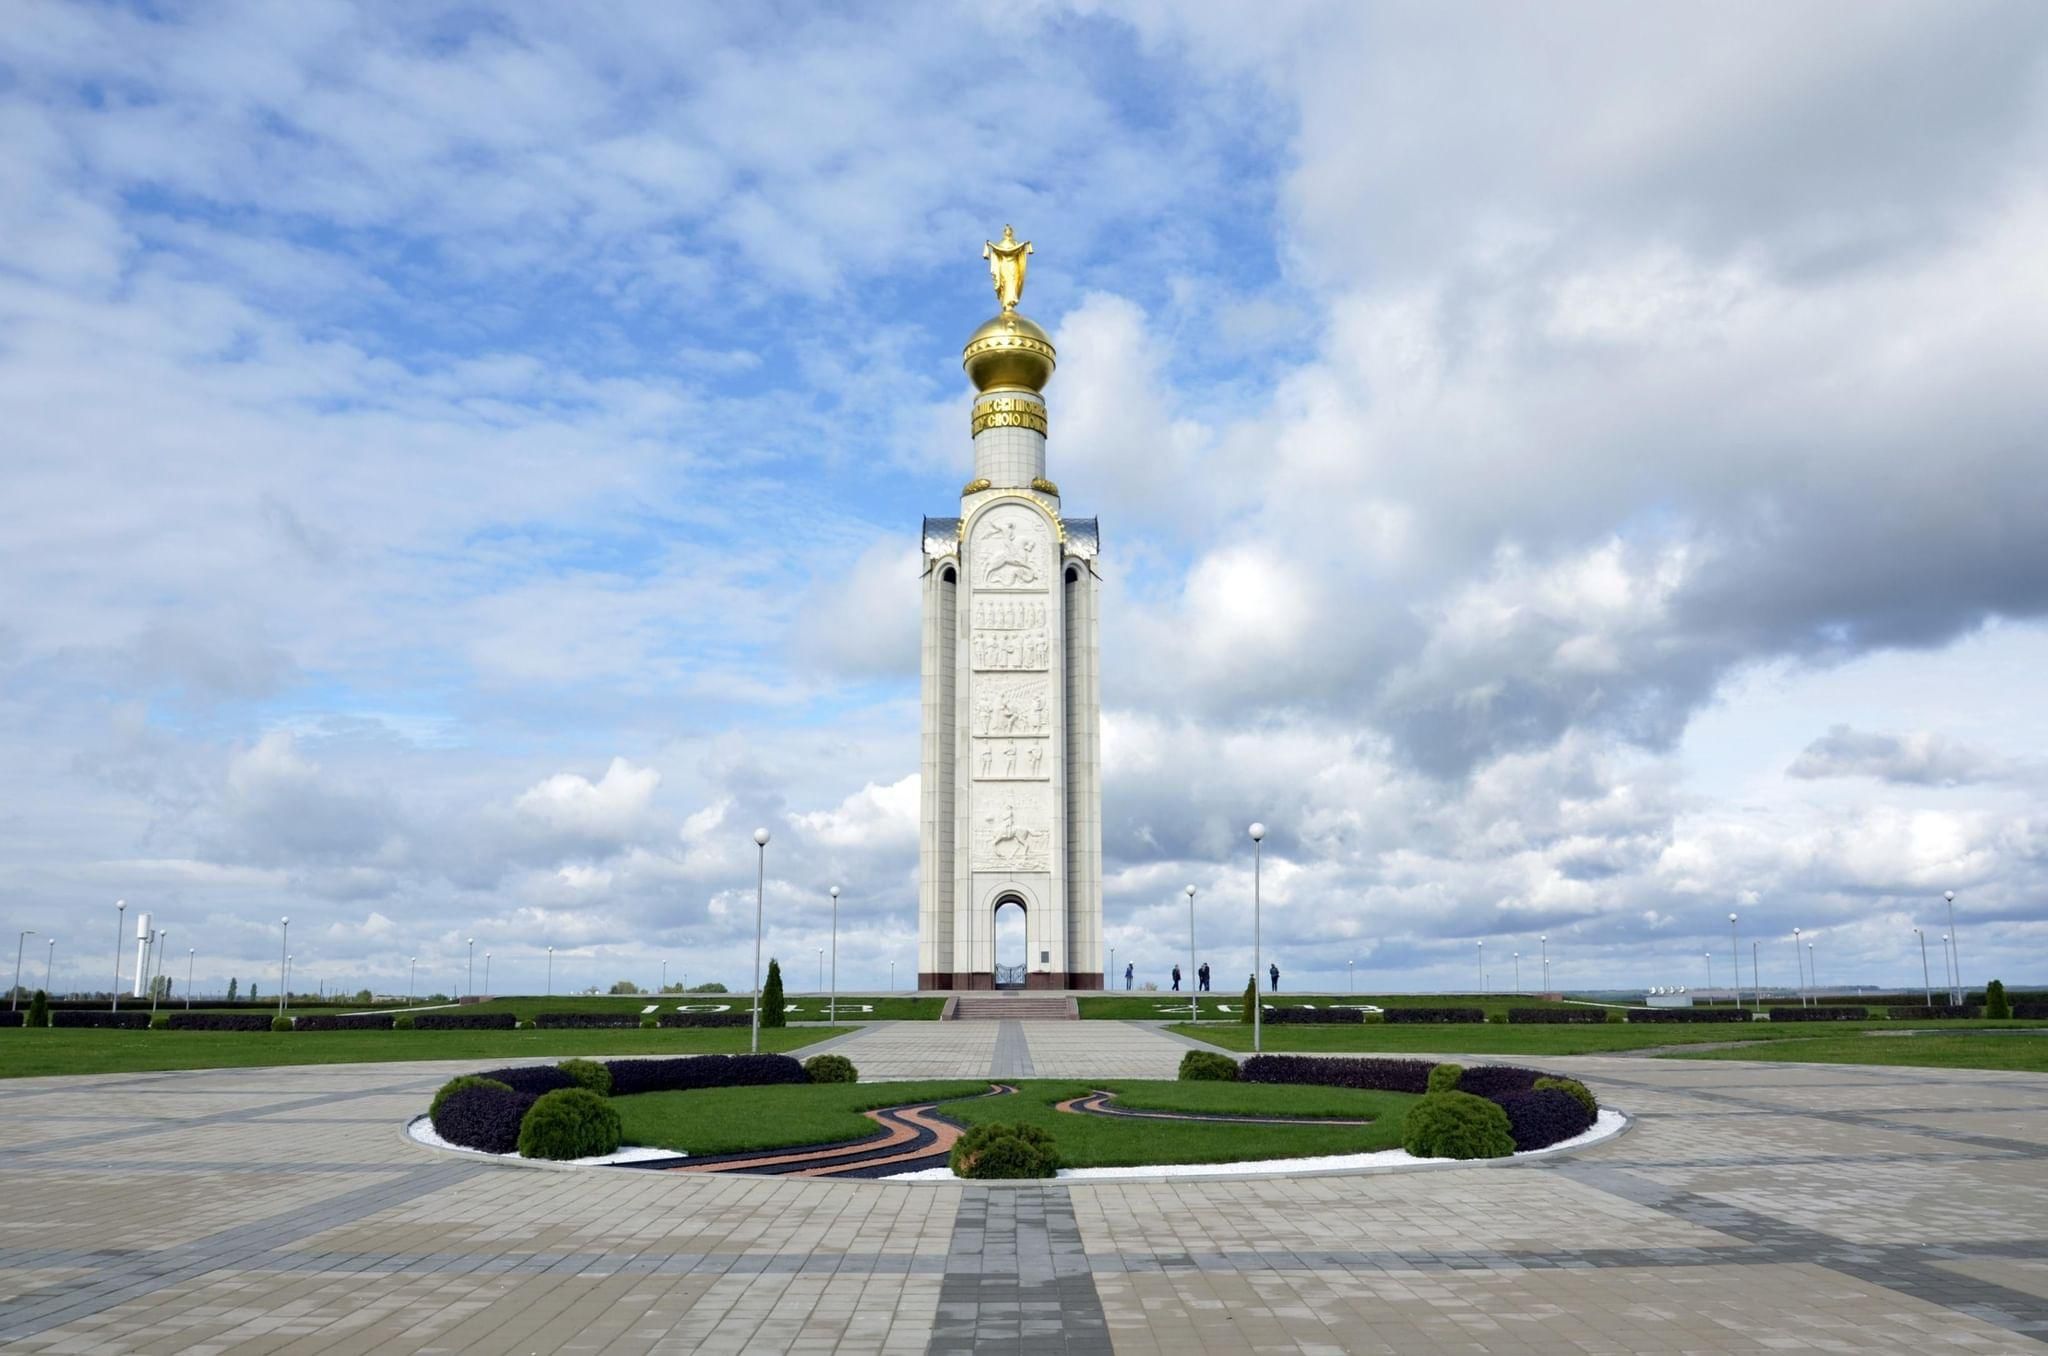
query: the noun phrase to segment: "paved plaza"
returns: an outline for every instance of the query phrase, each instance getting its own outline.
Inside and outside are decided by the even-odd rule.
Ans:
[[[1629,1134],[1587,1150],[1508,1166],[1257,1180],[1199,1179],[1015,1187],[741,1178],[504,1166],[433,1152],[401,1136],[441,1080],[476,1063],[321,1066],[18,1080],[0,1084],[0,1345],[21,1352],[1025,1352],[1986,1353],[2048,1349],[2048,1077],[2022,1074],[1605,1057],[1544,1059],[1638,1119]],[[1170,1076],[1184,1044],[1137,1024],[886,1023],[833,1044],[871,1076]]]

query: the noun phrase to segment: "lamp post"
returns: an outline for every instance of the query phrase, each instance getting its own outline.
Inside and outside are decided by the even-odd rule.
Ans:
[[[547,969],[546,996],[551,997],[552,993],[552,959],[555,948],[550,944],[547,948]]]
[[[159,997],[159,990],[162,986],[162,977],[163,959],[166,949],[164,945],[168,937],[168,930],[164,929],[158,934],[156,950],[155,975],[150,987],[151,993],[151,1010],[153,1015],[157,1009]]]
[[[1807,944],[1808,958],[1808,964],[1807,968],[1810,984],[1813,990],[1813,1002],[1817,1007],[1819,1000],[1816,958],[1814,952],[1814,944],[1810,940]]]
[[[1916,926],[1913,930],[1916,936],[1923,964],[1923,985],[1927,1007],[1932,1008],[1931,981],[1928,964],[1923,930]]]
[[[1798,997],[1803,1008],[1806,1004],[1804,956],[1801,950],[1801,930],[1795,926],[1793,931],[1794,939],[1795,959],[1798,975]]]
[[[1106,984],[1108,988],[1113,990],[1114,986],[1116,949],[1113,944],[1110,949],[1110,961],[1108,973],[1106,977]]]
[[[191,1005],[194,961],[196,953],[196,948],[188,948],[188,986],[185,998],[185,1007],[189,1012]]]
[[[408,1007],[415,1003],[417,967],[417,956],[410,956],[408,994]]]
[[[1952,1005],[1962,1005],[1963,999],[1958,945],[1953,916],[1953,901],[1956,893],[1952,889],[1944,892],[1944,897],[1946,904],[1951,953],[1954,965],[1954,987],[1952,999]]]
[[[467,940],[467,952],[465,986],[465,997],[475,998],[474,981],[474,938],[470,936]]]
[[[1483,956],[1483,939],[1476,942],[1476,953],[1478,960],[1478,969],[1481,980],[1480,991],[1483,997],[1486,991],[1486,974]]]
[[[1254,1053],[1262,1053],[1262,1002],[1259,997],[1258,981],[1261,977],[1262,955],[1261,883],[1262,863],[1262,841],[1266,831],[1262,823],[1256,822],[1249,826],[1248,833],[1254,844],[1255,858],[1254,893],[1255,945],[1254,952],[1253,999]]]
[[[895,990],[894,977],[896,962],[892,959],[890,963],[890,989],[892,992]]]
[[[824,989],[824,958],[825,948],[821,946],[816,948],[817,956],[817,983],[819,991]]]
[[[1758,959],[1759,953],[1759,941],[1753,937],[1752,946],[1752,980],[1754,1000],[1753,1005],[1753,1011],[1757,1013],[1761,1012],[1761,1001],[1760,978]]]
[[[1951,948],[1949,935],[1945,933],[1940,939],[1944,954],[1945,976],[1945,983],[1948,987],[1950,1004],[1953,1005],[1954,987]]]
[[[284,915],[281,919],[280,969],[279,1001],[278,1015],[282,1016],[285,1012],[288,978],[288,935],[289,917]]]
[[[1712,977],[1712,957],[1711,952],[1703,952],[1706,964],[1707,978],[1706,988],[1709,992],[1713,988]]]
[[[121,980],[120,969],[121,951],[125,919],[125,900],[117,900],[117,928],[115,958],[114,984],[112,992],[112,1010],[118,1011],[118,1000]]]
[[[1351,996],[1355,996],[1355,960],[1347,960],[1347,982],[1348,992]]]
[[[490,990],[490,978],[491,952],[487,950],[486,955],[486,963],[484,989],[484,994],[489,996]]]
[[[1741,1010],[1739,959],[1739,939],[1737,929],[1738,915],[1732,911],[1729,915],[1731,931],[1731,963],[1733,967],[1736,1007]]]
[[[284,983],[282,987],[282,994],[288,1007],[289,979],[293,957],[288,952],[285,958],[284,975]]]
[[[765,870],[765,848],[770,839],[769,831],[764,827],[754,830],[753,839],[757,846],[757,923],[754,962],[754,1000],[752,1007],[750,1050],[758,1054],[762,993],[762,980],[760,959],[764,910]]]
[[[23,950],[26,936],[35,934],[33,930],[24,930],[18,935],[17,952],[17,964],[15,974],[14,985],[10,992],[10,1012],[17,1011],[20,985],[20,974]]]
[[[667,962],[665,959],[660,962],[661,976],[660,983],[657,993],[661,993],[666,991],[666,972]]]
[[[1539,939],[1542,955],[1543,990],[1546,995],[1551,991],[1548,979],[1547,935],[1541,935]]]
[[[828,1023],[836,1022],[836,927],[837,909],[841,888],[835,885],[830,887],[831,909],[831,928],[830,932],[831,962],[830,990],[828,1000]]]
[[[52,982],[55,938],[49,938],[46,956],[46,972],[45,993],[54,997]]]
[[[1195,905],[1196,887],[1189,883],[1184,889],[1188,904],[1190,960],[1188,973],[1191,1022],[1199,1022],[1198,995],[1199,986],[1196,977]]]

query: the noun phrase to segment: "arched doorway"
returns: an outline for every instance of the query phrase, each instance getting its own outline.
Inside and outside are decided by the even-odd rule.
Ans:
[[[1028,939],[1026,906],[1017,894],[1003,894],[995,903],[994,931],[995,987],[999,989],[1021,989],[1026,987],[1028,967]]]

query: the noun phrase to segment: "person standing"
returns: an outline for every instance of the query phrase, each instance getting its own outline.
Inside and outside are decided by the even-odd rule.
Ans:
[[[1134,972],[1134,964],[1127,963],[1124,976],[1125,980],[1126,990],[1129,991],[1133,988]]]
[[[1181,987],[1182,973],[1180,968],[1176,962],[1172,969],[1172,992],[1179,992]]]
[[[1269,966],[1270,991],[1278,993],[1280,984],[1280,974],[1276,962]]]
[[[1210,992],[1210,969],[1208,963],[1204,962],[1198,967],[1197,976],[1198,988],[1200,992]]]

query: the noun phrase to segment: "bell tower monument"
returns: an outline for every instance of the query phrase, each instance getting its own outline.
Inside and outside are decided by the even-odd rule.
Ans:
[[[954,516],[923,519],[922,735],[918,982],[923,989],[1094,988],[1102,987],[1101,828],[1097,591],[1098,523],[1062,515],[1059,487],[1046,476],[1047,408],[1042,394],[1056,367],[1056,351],[1044,330],[1017,310],[1033,245],[1006,228],[983,248],[1001,310],[968,338],[962,362],[975,391],[970,423],[975,464]],[[995,914],[1009,905],[1023,909],[1026,945],[1021,965],[998,965]]]

